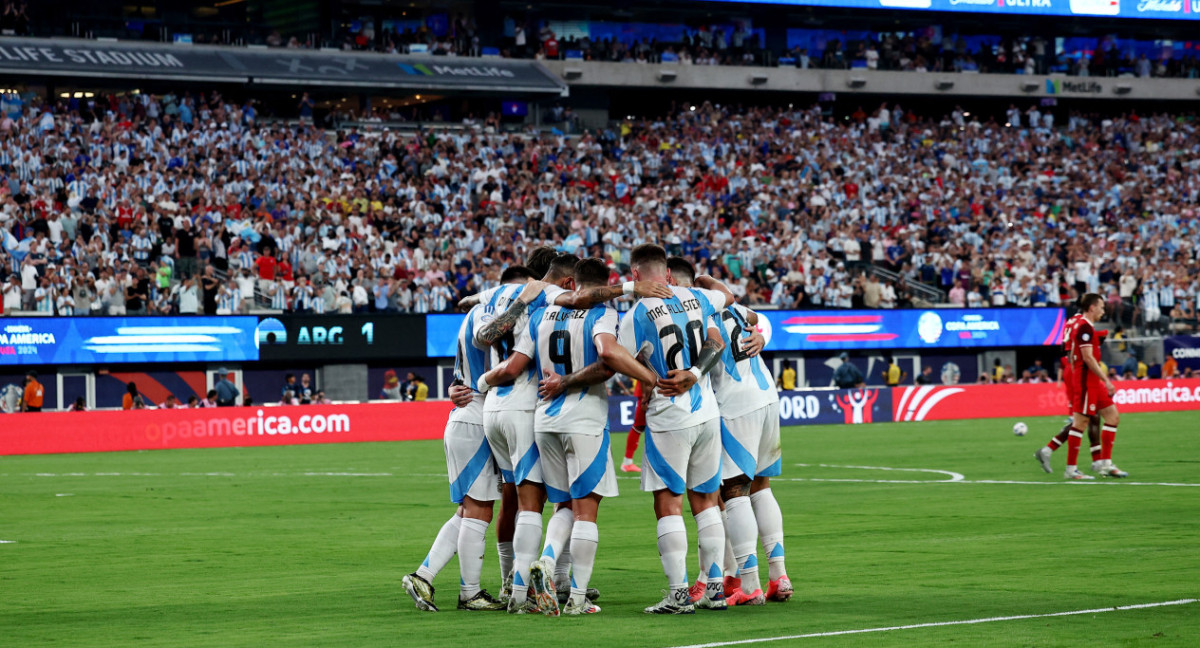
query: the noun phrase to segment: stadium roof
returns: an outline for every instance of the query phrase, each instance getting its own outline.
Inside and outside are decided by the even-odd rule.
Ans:
[[[110,41],[0,37],[0,74],[136,80],[164,80],[342,88],[435,90],[445,92],[564,95],[566,84],[535,61],[435,56],[407,56],[328,50],[245,48]]]

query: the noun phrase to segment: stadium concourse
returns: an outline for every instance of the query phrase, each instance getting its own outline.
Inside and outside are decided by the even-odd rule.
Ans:
[[[611,260],[613,282],[628,280],[628,252],[640,242],[657,241],[722,280],[749,306],[788,308],[906,307],[912,302],[909,286],[929,285],[960,305],[1060,305],[1087,291],[1104,294],[1120,322],[1150,325],[1194,322],[1197,291],[1196,149],[1200,142],[1193,120],[1184,115],[1060,116],[1010,108],[1006,124],[950,108],[942,115],[919,115],[889,104],[832,120],[815,108],[780,110],[685,104],[656,119],[634,119],[578,137],[532,132],[498,133],[491,124],[468,119],[464,130],[406,133],[380,128],[326,132],[302,123],[263,122],[253,103],[187,92],[160,96],[131,94],[45,101],[31,94],[6,96],[0,121],[0,250],[5,313],[27,310],[61,314],[244,312],[256,291],[263,306],[296,312],[437,312],[452,309],[457,299],[495,285],[501,270],[537,244]],[[856,271],[862,261],[895,271],[902,281],[880,283]]]

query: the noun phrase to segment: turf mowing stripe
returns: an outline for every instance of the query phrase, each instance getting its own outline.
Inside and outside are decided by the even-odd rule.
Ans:
[[[1170,601],[1061,612],[984,618],[861,629],[835,631],[782,636],[678,646],[670,648],[714,648],[726,646],[745,645],[778,641],[895,631],[902,630],[975,624],[1043,618],[1070,616],[1174,606],[1198,603],[1200,599],[1180,599]]]

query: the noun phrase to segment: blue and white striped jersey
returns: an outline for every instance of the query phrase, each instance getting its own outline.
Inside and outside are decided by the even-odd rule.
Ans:
[[[537,403],[538,379],[535,366],[531,364],[513,383],[492,388],[487,394],[484,407],[485,412],[512,410],[535,410]],[[518,350],[528,357],[534,358],[534,350],[526,337],[527,346],[519,347],[517,334],[528,327],[529,313],[546,306],[547,291],[543,291],[531,304],[515,325],[513,330],[499,341],[500,351],[494,346],[489,349],[491,366],[495,367]],[[479,306],[484,308],[481,327],[486,325],[495,317],[505,312],[526,287],[522,284],[504,284],[482,295]]]
[[[746,310],[742,305],[734,304],[724,311],[713,316],[712,321],[720,330],[725,346],[722,356],[722,364],[711,372],[713,387],[722,417],[729,419],[742,416],[778,401],[778,394],[768,369],[761,356],[748,357],[742,349],[742,342],[753,333],[753,327],[747,323]]]
[[[458,333],[454,372],[455,377],[474,390],[479,378],[489,369],[487,352],[474,345],[474,337],[484,308],[478,305],[470,310],[463,322]],[[448,420],[479,425],[483,425],[483,406],[486,395],[475,392],[471,404],[463,408],[454,408]]]
[[[643,348],[650,348],[649,366],[661,377],[666,377],[671,369],[690,369],[697,360],[713,315],[724,309],[724,294],[710,290],[672,286],[675,296],[669,299],[643,298],[625,315],[620,325],[619,341],[635,358]],[[647,427],[654,431],[670,431],[696,426],[720,416],[709,378],[705,375],[686,395],[669,398],[659,395],[657,389],[647,405]]]
[[[531,315],[527,329],[522,331],[521,336],[530,338],[535,352],[536,375],[540,377],[550,370],[564,376],[595,362],[599,356],[594,337],[604,333],[616,336],[618,320],[616,310],[602,304],[586,310],[574,310],[558,306],[550,306],[536,311]],[[581,390],[566,391],[550,400],[538,400],[533,430],[539,432],[575,433],[599,436],[607,430],[608,406],[607,391],[603,382]],[[518,340],[518,347],[530,347]]]

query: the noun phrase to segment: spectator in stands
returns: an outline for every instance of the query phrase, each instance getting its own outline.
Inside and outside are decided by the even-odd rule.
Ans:
[[[75,399],[73,404],[69,407],[68,411],[77,412],[83,412],[87,411],[86,402],[84,396],[80,396]]]
[[[161,409],[186,409],[187,406],[183,404],[172,394],[168,394],[163,403],[158,407]]]
[[[21,277],[15,273],[9,276],[8,281],[3,284],[3,309],[4,313],[9,314],[22,309],[22,296]]]
[[[313,397],[312,404],[325,405],[332,404],[332,401],[326,397],[324,390],[318,390]]]
[[[915,377],[914,384],[919,385],[929,385],[934,384],[933,366],[927,364],[922,367],[922,371]]]

